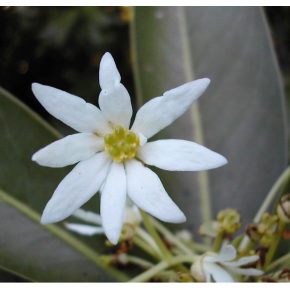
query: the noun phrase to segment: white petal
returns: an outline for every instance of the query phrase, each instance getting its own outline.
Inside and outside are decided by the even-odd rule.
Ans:
[[[92,226],[80,224],[70,223],[64,223],[65,227],[70,230],[79,234],[87,236],[92,236],[96,234],[102,234],[104,233],[104,229],[101,227]]]
[[[38,100],[47,111],[56,118],[60,120],[77,131],[82,132],[87,132],[96,133],[102,136],[111,132],[112,130],[108,122],[104,117],[101,111],[95,106],[91,104],[87,103],[82,99],[78,97],[58,89],[49,86],[45,86],[37,83],[32,83],[32,90]]]
[[[235,259],[237,254],[236,255],[236,250],[233,245],[228,245],[224,247],[223,247],[220,252],[218,256],[207,256],[202,259],[206,262],[219,262],[230,261]]]
[[[238,268],[232,267],[227,269],[229,270],[229,271],[233,273],[235,273],[241,275],[258,276],[260,276],[264,274],[265,273],[261,270],[253,268],[248,268],[246,269],[242,268]]]
[[[43,213],[41,221],[42,224],[54,223],[62,220],[68,217],[90,199],[99,189],[103,183],[107,175],[108,169],[112,161],[112,160],[106,152],[96,154],[92,157],[77,164],[71,172],[64,178],[55,191],[52,197],[46,206]]]
[[[257,255],[252,255],[254,256],[244,257],[243,257],[236,261],[232,262],[223,262],[222,264],[229,267],[238,267],[243,265],[247,265],[248,264],[256,261],[259,260],[259,256]]]
[[[140,141],[140,146],[144,146],[147,142],[147,139],[143,134],[139,132],[138,136]]]
[[[100,65],[99,77],[100,85],[103,90],[106,89],[110,88],[112,86],[117,83],[120,83],[121,77],[118,71],[115,63],[113,58],[111,54],[107,52],[108,53],[105,53],[101,60]]]
[[[56,141],[35,153],[32,157],[32,160],[43,166],[54,167],[62,167],[73,164],[82,160],[88,159],[94,155],[98,151],[104,150],[104,142],[103,138],[98,137],[94,134],[90,133],[79,133],[72,135],[68,136],[60,140]]]
[[[143,147],[139,147],[137,153],[137,157],[149,165],[153,165],[162,169],[176,171],[194,171],[205,170],[215,168],[223,165],[227,163],[227,160],[221,155],[210,150],[205,147],[193,142],[182,140],[160,140],[153,142],[146,143]]]
[[[130,120],[132,115],[132,109],[131,102],[129,94],[124,86],[120,82],[121,78],[111,54],[107,53],[103,56],[100,65],[100,83],[102,90],[99,96],[99,105],[105,117],[112,123],[113,127],[120,125],[124,127],[125,129],[129,129]]]
[[[127,161],[126,161],[125,165],[127,178],[127,186],[128,194],[132,201],[139,207],[145,211],[161,220],[166,222],[177,223],[181,223],[186,221],[186,217],[184,215],[178,207],[167,194],[160,180],[156,174],[148,168],[144,166],[141,162],[132,159]]]
[[[225,270],[221,267],[213,263],[203,263],[203,267],[205,272],[210,273],[213,277],[213,279],[217,282],[234,282],[234,280],[230,274]]]
[[[107,89],[102,90],[99,96],[99,105],[101,109],[103,114],[106,118],[108,120],[112,123],[113,127],[120,125],[124,127],[125,129],[129,129],[129,126],[132,114],[132,109],[131,102],[129,94],[124,86],[120,83],[119,83]]]
[[[158,97],[151,100],[141,107],[137,113],[135,121],[131,129],[133,131],[137,134],[140,132],[148,139],[154,135],[161,130],[169,125],[179,117],[184,114],[187,110],[194,102],[197,98],[203,94],[210,82],[210,80],[205,78],[194,81],[188,83],[166,92],[164,94],[162,97]]]
[[[87,222],[93,223],[98,225],[102,225],[101,215],[100,217],[100,215],[90,211],[86,211],[82,209],[78,209],[77,211],[72,214],[75,217]]]
[[[105,182],[101,197],[101,210],[102,224],[105,230],[106,235],[112,244],[117,244],[120,236],[123,225],[124,213],[125,208],[126,204],[126,178],[125,171],[123,163],[113,162],[109,171],[108,176]]]

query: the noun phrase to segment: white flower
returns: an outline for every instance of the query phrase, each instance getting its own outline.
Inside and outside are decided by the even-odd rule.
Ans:
[[[191,266],[191,273],[197,280],[202,281],[211,282],[211,276],[217,282],[235,282],[234,278],[229,274],[232,273],[241,275],[258,276],[263,275],[263,271],[258,269],[252,268],[238,268],[241,266],[257,261],[260,257],[257,255],[247,257],[243,257],[236,261],[230,262],[236,258],[237,254],[236,250],[231,244],[222,248],[220,253],[217,256],[213,253],[207,253],[203,256]]]
[[[166,92],[160,97],[154,98],[141,107],[130,130],[129,126],[132,114],[132,108],[128,92],[120,82],[121,78],[111,54],[107,53],[103,57],[100,64],[100,85],[102,90],[99,96],[99,103],[100,109],[78,97],[54,88],[34,83],[32,89],[36,97],[49,113],[80,133],[68,136],[47,146],[34,154],[32,159],[42,166],[61,167],[79,162],[58,186],[45,208],[41,220],[43,224],[58,222],[68,217],[98,192],[103,184],[103,190],[101,196],[101,213],[103,226],[109,240],[115,245],[118,241],[122,227],[127,194],[136,205],[150,214],[165,222],[177,223],[186,222],[185,216],[167,194],[158,176],[143,164],[153,165],[165,170],[188,171],[205,170],[218,167],[228,163],[224,157],[202,146],[192,142],[180,140],[161,140],[145,144],[148,139],[167,126],[184,113],[205,90],[210,83],[210,79],[202,79],[191,82]]]

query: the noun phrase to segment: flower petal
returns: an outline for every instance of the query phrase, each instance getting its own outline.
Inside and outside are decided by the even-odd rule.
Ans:
[[[79,234],[87,236],[92,236],[96,234],[102,234],[104,233],[104,229],[101,227],[92,226],[80,224],[70,223],[64,223],[65,227],[70,230]]]
[[[213,263],[203,263],[203,267],[205,272],[210,273],[213,277],[213,279],[217,282],[234,282],[234,280],[232,276],[225,270],[221,267]]]
[[[100,215],[90,211],[86,211],[82,209],[79,209],[72,214],[75,217],[87,222],[93,223],[98,225],[102,225],[102,220]]]
[[[125,129],[129,129],[130,120],[132,115],[132,109],[131,102],[129,94],[124,86],[120,82],[121,78],[111,54],[107,53],[103,56],[100,65],[100,83],[102,90],[99,96],[99,105],[105,117],[112,123],[114,127],[118,125],[122,125]]]
[[[124,217],[124,213],[126,204],[126,178],[125,171],[123,163],[113,162],[109,171],[101,196],[101,210],[102,224],[105,230],[106,235],[112,244],[117,244],[122,230]]]
[[[125,165],[127,177],[127,186],[128,194],[132,201],[139,207],[145,211],[161,220],[166,222],[177,223],[181,223],[186,221],[186,217],[168,195],[163,186],[160,180],[156,174],[148,168],[144,166],[141,162],[140,162],[133,159],[126,161]]]
[[[37,83],[32,83],[32,90],[34,94],[38,100],[47,111],[56,118],[60,120],[77,131],[82,132],[87,132],[96,133],[102,136],[111,132],[112,130],[108,122],[105,118],[100,110],[95,106],[91,104],[87,103],[82,99],[78,97],[58,89],[49,86],[45,86]]]
[[[151,100],[141,107],[136,116],[135,121],[131,129],[133,131],[137,134],[140,132],[148,139],[154,135],[161,130],[169,125],[179,117],[184,114],[187,110],[194,102],[197,98],[203,94],[210,82],[210,80],[206,78],[190,82],[166,92],[164,94],[162,97],[157,97]]]
[[[139,146],[137,153],[137,157],[149,165],[153,165],[162,169],[176,171],[194,171],[205,170],[215,168],[223,165],[227,163],[227,160],[221,155],[210,150],[205,147],[193,142],[182,140],[158,140],[158,141],[146,143],[143,147]]]
[[[77,164],[71,172],[64,178],[55,191],[52,197],[46,206],[43,213],[41,221],[42,224],[54,223],[62,220],[68,217],[92,197],[99,189],[103,183],[107,175],[108,169],[112,161],[112,160],[106,152],[96,154],[92,157]]]
[[[237,254],[236,255],[236,250],[233,245],[228,245],[224,247],[223,247],[220,252],[218,256],[205,256],[203,260],[206,262],[219,262],[230,261],[235,259]]]
[[[250,263],[254,262],[258,260],[259,260],[260,257],[257,255],[252,255],[254,256],[244,257],[243,257],[236,261],[232,262],[222,262],[222,264],[228,267],[237,267],[249,264]]]
[[[241,275],[258,276],[260,276],[264,274],[264,272],[262,270],[253,268],[245,268],[247,269],[241,268],[237,268],[233,267],[229,268],[227,267],[230,272],[235,273]]]
[[[108,89],[114,85],[116,83],[120,83],[121,77],[117,69],[116,65],[112,56],[109,52],[108,52],[103,55],[103,56],[100,63],[99,80],[102,90]]]
[[[92,157],[95,153],[99,151],[104,150],[104,142],[103,138],[98,137],[94,134],[90,133],[79,133],[72,135],[68,136],[60,140],[56,141],[40,150],[32,156],[32,160],[43,166],[54,167],[62,167],[73,164],[82,160]]]

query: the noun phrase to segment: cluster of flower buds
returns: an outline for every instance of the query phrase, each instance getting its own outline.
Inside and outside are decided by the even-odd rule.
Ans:
[[[246,232],[252,241],[259,242],[261,246],[265,247],[269,247],[269,246],[272,242],[273,241],[277,226],[279,219],[280,218],[276,215],[271,215],[268,213],[264,213],[262,218],[262,222],[260,224],[254,223],[249,224],[247,227]]]
[[[204,222],[200,228],[199,232],[201,235],[208,236],[214,238],[218,236],[218,234],[223,234],[225,235],[232,234],[238,230],[241,226],[241,215],[234,209],[227,209],[220,211],[217,216],[217,220],[211,220]]]

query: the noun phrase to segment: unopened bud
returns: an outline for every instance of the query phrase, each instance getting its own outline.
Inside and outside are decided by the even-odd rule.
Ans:
[[[204,222],[201,226],[199,230],[199,233],[204,236],[207,236],[213,238],[217,237],[219,233],[218,230],[219,223],[217,221],[211,220],[207,220],[209,221]]]
[[[191,232],[187,230],[183,229],[185,230],[183,230],[176,232],[176,237],[185,242],[191,242],[193,241],[193,237]]]
[[[204,271],[203,272],[202,261],[203,257],[200,257],[197,261],[193,263],[190,269],[190,272],[195,279],[200,282],[206,282],[206,279]]]
[[[119,240],[119,242],[126,241],[126,240],[130,240],[134,237],[135,233],[135,227],[130,224],[124,223],[123,226]]]
[[[282,198],[280,203],[277,209],[277,212],[279,217],[281,221],[286,223],[290,223],[290,194],[287,194]]]
[[[234,209],[226,209],[221,211],[220,211],[217,216],[217,219],[219,223],[218,230],[219,233],[223,233],[225,232],[229,233],[233,233],[238,230],[241,226],[240,219],[241,221],[241,215]]]

